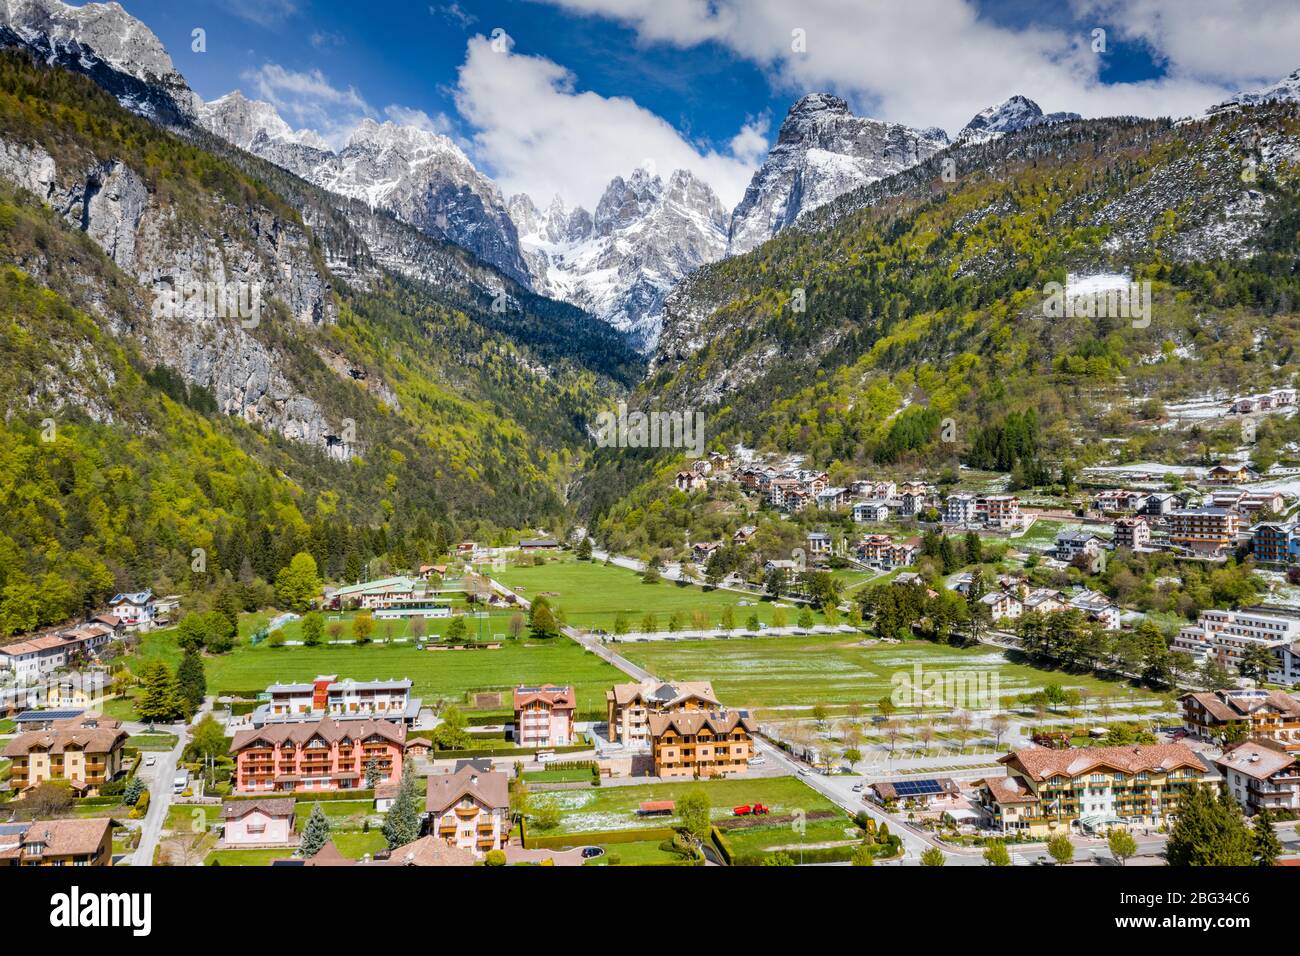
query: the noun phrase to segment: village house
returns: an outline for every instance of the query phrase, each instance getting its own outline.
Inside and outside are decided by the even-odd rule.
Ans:
[[[1096,496],[1095,503],[1098,510],[1110,513],[1120,512],[1125,513],[1134,513],[1142,509],[1149,497],[1148,493],[1123,489],[1105,489]]]
[[[1246,464],[1229,464],[1221,463],[1208,470],[1205,478],[1206,482],[1221,484],[1241,483],[1256,479],[1260,476]]]
[[[290,721],[318,721],[327,716],[340,720],[350,720],[380,718],[412,726],[418,718],[422,703],[421,699],[410,697],[412,682],[408,678],[367,681],[340,680],[337,675],[321,675],[310,682],[271,685],[266,692],[268,700],[255,708],[249,718],[253,726],[260,727],[270,723]]]
[[[716,709],[721,705],[708,681],[665,683],[649,681],[641,683],[626,683],[616,685],[606,693],[608,738],[613,743],[619,743],[628,748],[644,748],[650,745],[649,718],[653,715],[683,713]]]
[[[1149,518],[1160,518],[1179,508],[1185,507],[1191,497],[1182,497],[1174,493],[1154,493],[1148,496],[1144,504],[1138,509],[1139,513]]]
[[[1069,563],[1082,556],[1094,557],[1102,551],[1106,544],[1105,540],[1098,535],[1082,531],[1062,531],[1056,535],[1054,553],[1057,558],[1065,562]]]
[[[1119,517],[1114,523],[1113,528],[1114,535],[1113,542],[1115,547],[1136,551],[1146,548],[1150,545],[1151,539],[1150,528],[1145,518],[1139,516]]]
[[[695,563],[704,565],[721,546],[721,542],[714,542],[699,542],[692,545],[692,558]]]
[[[221,807],[221,818],[223,826],[222,843],[228,846],[247,846],[288,844],[294,840],[295,814],[295,801],[293,797],[271,797],[250,799],[225,799]]]
[[[367,719],[343,721],[327,716],[315,724],[308,722],[270,723],[265,726],[236,733],[229,750],[235,759],[234,791],[244,793],[346,790],[365,787],[367,770],[373,766],[378,782],[395,782],[400,779],[406,734],[405,725],[384,720]]]
[[[703,475],[691,470],[678,471],[675,477],[675,486],[677,490],[686,493],[691,493],[707,489],[707,480]]]
[[[1240,524],[1240,516],[1232,509],[1204,507],[1172,511],[1168,516],[1170,544],[1204,556],[1213,556],[1235,546]]]
[[[111,613],[120,620],[127,630],[146,630],[152,627],[158,609],[151,590],[147,589],[141,592],[116,593],[108,602]]]
[[[1214,760],[1228,790],[1247,814],[1252,816],[1261,810],[1293,812],[1300,809],[1300,756],[1271,740],[1248,740],[1224,752],[1222,756]]]
[[[114,639],[115,629],[100,623],[91,623],[68,630],[16,642],[0,647],[0,671],[11,671],[15,683],[24,686],[40,682],[59,669],[73,667],[97,657],[100,651]]]
[[[846,488],[840,487],[829,487],[816,494],[816,504],[819,509],[839,510],[846,507],[848,503],[848,492]]]
[[[1013,620],[1019,617],[1023,611],[1023,604],[1018,598],[1011,594],[1003,591],[991,591],[980,598],[981,603],[989,608],[991,620],[995,622],[1006,620]]]
[[[1263,647],[1270,650],[1300,642],[1300,618],[1294,610],[1267,608],[1245,608],[1238,610],[1207,609],[1201,612],[1197,624],[1182,626],[1170,649],[1188,653],[1199,662],[1212,655],[1224,666],[1239,667],[1250,647]]]
[[[1300,750],[1300,701],[1282,691],[1259,689],[1218,689],[1220,690],[1186,693],[1179,699],[1183,710],[1183,726],[1188,734],[1199,739],[1222,742],[1236,735],[1273,740],[1291,749]]]
[[[1013,495],[995,495],[982,498],[984,520],[989,527],[1001,530],[1013,530],[1019,528],[1024,524],[1020,509],[1020,501],[1018,497]]]
[[[97,796],[104,784],[118,777],[125,769],[124,749],[128,735],[119,721],[91,714],[64,720],[56,720],[47,728],[20,733],[10,740],[0,755],[11,760],[10,784],[15,791],[22,792],[48,780],[65,780],[79,796]]]
[[[1300,535],[1294,522],[1263,522],[1254,527],[1252,537],[1252,549],[1257,561],[1276,563],[1293,563],[1300,559]]]
[[[889,505],[884,501],[880,500],[857,501],[852,504],[852,512],[853,520],[858,523],[884,523],[889,519],[890,513]]]
[[[1068,606],[1084,613],[1087,618],[1101,624],[1107,630],[1120,630],[1122,609],[1102,593],[1092,590],[1083,590],[1069,598]]]
[[[112,867],[112,838],[113,820],[108,818],[37,820],[0,824],[0,867],[17,866]]]
[[[806,537],[809,558],[819,560],[827,558],[831,555],[833,548],[832,538],[829,534],[821,532],[809,532]]]
[[[576,695],[572,686],[545,685],[541,686],[521,686],[513,691],[514,733],[515,742],[522,747],[552,748],[572,745],[575,740],[574,721],[576,709]]]
[[[655,775],[662,779],[723,777],[746,770],[752,753],[752,736],[758,728],[747,711],[725,710],[651,714],[649,718],[649,730]]]
[[[977,503],[976,496],[968,493],[956,493],[948,496],[944,503],[943,519],[944,523],[952,525],[965,525],[975,522],[977,517]]]
[[[732,536],[733,543],[737,545],[743,545],[747,543],[757,531],[756,527],[752,525],[744,525],[735,531]]]
[[[509,836],[509,779],[506,773],[493,770],[490,760],[459,761],[454,772],[432,775],[427,779],[426,808],[429,835],[435,836],[447,844],[470,852],[480,858],[490,851],[503,848]]]
[[[1010,833],[1044,836],[1076,826],[1097,833],[1113,826],[1166,826],[1176,817],[1182,799],[1213,777],[1191,749],[1181,744],[1058,749],[1031,746],[998,759],[1007,769],[1007,778],[986,778],[981,785],[981,802],[995,829]]]

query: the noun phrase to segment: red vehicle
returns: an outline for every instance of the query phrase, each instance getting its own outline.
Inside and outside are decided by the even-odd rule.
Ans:
[[[765,815],[769,813],[769,808],[759,802],[752,805],[747,804],[733,807],[733,815],[737,816],[758,815]]]

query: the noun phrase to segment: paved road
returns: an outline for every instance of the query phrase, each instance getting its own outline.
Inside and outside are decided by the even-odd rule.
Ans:
[[[171,751],[153,754],[157,759],[154,767],[141,766],[138,774],[148,786],[150,793],[150,804],[140,828],[142,834],[138,848],[130,858],[130,864],[136,866],[152,866],[155,850],[159,843],[169,809],[173,802],[173,783],[178,765],[187,742],[187,727],[183,722],[172,725],[159,725],[157,730],[175,734],[179,741]],[[194,723],[212,709],[214,698],[208,697],[193,718]],[[135,734],[148,729],[143,725],[126,724]],[[142,758],[146,761],[151,754],[142,752]]]

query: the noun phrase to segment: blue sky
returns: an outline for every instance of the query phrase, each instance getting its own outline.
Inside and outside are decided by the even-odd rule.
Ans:
[[[1203,109],[1232,91],[1274,81],[1300,65],[1300,4],[1284,0],[842,0],[460,0],[455,3],[311,0],[121,0],[157,34],[193,88],[207,100],[236,88],[274,103],[291,125],[315,128],[336,144],[362,116],[419,123],[450,135],[508,192],[525,189],[543,204],[555,191],[590,206],[610,176],[650,163],[660,172],[687,165],[711,182],[727,204],[735,202],[793,100],[808,90],[830,90],[845,96],[857,112],[917,126],[940,125],[953,134],[978,109],[1020,92],[1038,101],[1045,110],[1074,110],[1090,116],[1123,113],[1184,115]],[[207,52],[191,51],[191,30],[205,29]],[[1105,49],[1095,50],[1098,29],[1105,31]],[[493,47],[495,29],[509,36]]]

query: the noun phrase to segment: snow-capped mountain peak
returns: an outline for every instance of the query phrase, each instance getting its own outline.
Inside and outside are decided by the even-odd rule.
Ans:
[[[751,181],[745,195],[733,213],[729,238],[729,253],[743,253],[761,244],[804,214],[851,190],[913,166],[948,145],[948,135],[938,128],[920,129],[853,115],[844,99],[823,92],[806,94],[791,107],[779,130],[777,142]]]
[[[129,109],[162,122],[173,123],[194,120],[200,101],[177,70],[159,38],[143,23],[129,14],[117,3],[88,3],[76,7],[56,0],[0,0],[0,46],[23,47],[45,62],[91,76]]]
[[[1080,114],[1069,112],[1060,112],[1045,114],[1036,102],[1021,95],[1014,95],[1001,103],[987,108],[976,114],[960,132],[957,137],[957,142],[963,145],[972,145],[998,138],[1006,134],[1035,126],[1080,119]]]
[[[574,303],[635,336],[642,348],[652,348],[662,323],[661,306],[668,291],[690,271],[725,254],[727,214],[709,185],[687,170],[675,170],[667,181],[640,167],[625,177],[616,175],[605,188],[593,215],[580,206],[570,209],[560,196],[554,198],[543,215],[526,195],[512,197],[508,205],[518,228],[538,291]]]
[[[1257,90],[1239,92],[1225,101],[1212,108],[1211,112],[1242,105],[1256,105],[1271,102],[1300,102],[1300,70],[1299,68],[1273,85]]]
[[[226,140],[246,150],[250,149],[260,134],[272,143],[296,143],[320,150],[330,149],[324,139],[316,131],[305,129],[296,131],[281,117],[272,104],[262,101],[249,99],[238,89],[217,99],[199,106],[198,121],[207,129]]]

